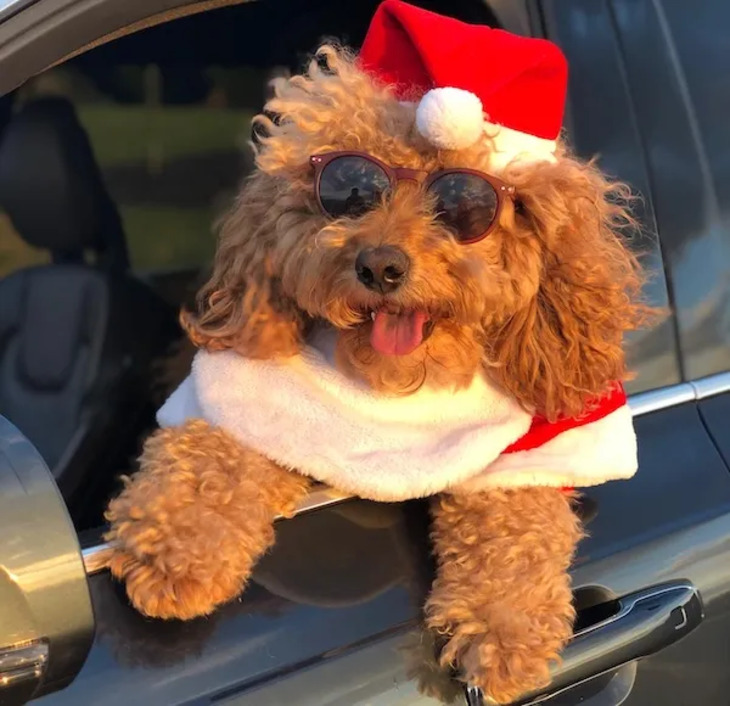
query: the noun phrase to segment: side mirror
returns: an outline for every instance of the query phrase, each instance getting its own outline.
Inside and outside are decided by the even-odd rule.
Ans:
[[[19,706],[34,698],[62,688],[72,681],[85,661],[94,637],[94,616],[78,539],[62,498],[47,465],[34,447],[17,428],[0,415],[0,706]]]

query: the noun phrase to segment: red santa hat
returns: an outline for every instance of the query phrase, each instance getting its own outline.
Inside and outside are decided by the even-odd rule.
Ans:
[[[460,149],[470,146],[486,135],[494,141],[494,165],[501,166],[514,159],[553,161],[563,117],[567,80],[567,62],[559,47],[546,40],[521,37],[502,30],[469,24],[433,13],[397,0],[385,0],[376,11],[360,52],[361,66],[384,83],[392,85],[400,98],[418,98],[416,121],[418,131],[438,149]]]

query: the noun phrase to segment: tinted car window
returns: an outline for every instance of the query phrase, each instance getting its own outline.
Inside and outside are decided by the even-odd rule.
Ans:
[[[641,224],[641,231],[633,234],[634,246],[642,255],[643,262],[650,275],[645,288],[646,299],[658,307],[668,307],[669,301],[662,252],[657,235],[657,226],[651,183],[643,153],[642,137],[635,118],[621,49],[612,30],[611,14],[607,5],[589,0],[580,0],[571,4],[570,13],[561,11],[561,2],[545,2],[549,35],[561,45],[570,62],[569,102],[566,122],[570,141],[577,152],[585,158],[598,157],[600,166],[610,175],[629,184],[638,197],[632,209]],[[628,339],[631,366],[638,376],[629,385],[630,392],[636,392],[670,385],[680,381],[681,376],[674,321],[671,315],[653,329],[637,332]]]
[[[198,267],[209,259],[215,246],[211,225],[226,203],[246,167],[249,153],[244,150],[255,102],[260,99],[263,76],[246,68],[226,69],[204,65],[174,66],[92,63],[87,59],[45,73],[25,87],[16,102],[20,103],[44,95],[61,95],[70,100],[89,137],[108,188],[122,218],[133,269],[139,272]]]
[[[101,244],[113,218],[94,228],[94,241],[53,248],[50,237],[38,241],[5,190],[0,195],[0,210],[5,199],[8,213],[0,211],[0,281],[12,295],[20,286],[23,296],[4,295],[5,317],[13,326],[0,327],[0,412],[16,423],[37,445],[54,471],[77,528],[100,525],[109,494],[116,492],[118,475],[133,470],[141,441],[154,427],[154,411],[188,372],[193,349],[182,337],[175,311],[195,289],[215,249],[213,222],[227,206],[252,161],[247,144],[252,114],[260,109],[271,66],[252,66],[245,55],[237,58],[190,50],[193,42],[175,42],[173,52],[166,43],[168,27],[148,31],[146,45],[133,38],[95,50],[29,80],[12,98],[12,117],[0,140],[0,156],[14,155],[18,164],[33,160],[26,147],[39,141],[17,138],[40,125],[49,136],[64,170],[37,169],[52,187],[41,194],[66,194],[66,185],[82,171],[85,176],[76,190],[95,204],[102,190],[111,203],[105,213],[119,214],[115,236],[130,254],[131,272],[125,258],[105,261]],[[43,351],[49,338],[60,352],[71,350],[77,365],[62,368],[52,394],[66,405],[61,413],[26,380],[25,368],[16,362],[19,334],[34,335],[32,349]],[[76,327],[61,324],[56,309],[76,291],[67,279],[90,277],[105,296],[97,294],[98,307],[85,306],[81,293],[63,310],[72,324],[78,311],[99,314],[83,322],[83,335],[91,337],[100,356],[87,365],[83,347],[74,347]],[[31,316],[26,292],[38,282],[65,279],[66,284],[43,304],[46,289],[37,294],[38,316]],[[100,392],[77,392],[64,372],[69,368],[90,385],[104,385],[101,372],[112,380]],[[94,445],[73,454],[72,441],[78,437],[88,418],[94,420]],[[102,188],[78,165],[93,163]],[[42,316],[53,318],[61,333],[56,340]],[[37,176],[33,173],[24,190],[32,198]],[[51,208],[40,193],[35,201],[37,208]],[[27,268],[37,264],[52,264],[38,273]],[[42,378],[48,365],[45,359],[37,367]],[[72,224],[65,230],[82,232],[84,225]],[[52,218],[43,232],[58,231]],[[86,410],[87,399],[97,405],[91,414]],[[59,415],[64,424],[47,421]],[[43,243],[45,248],[35,248],[29,242]]]
[[[727,30],[730,25],[730,5],[722,0],[688,3],[677,0],[638,3],[631,0],[613,0],[612,7],[625,58],[625,70],[632,91],[638,127],[643,138],[657,220],[671,280],[685,377],[690,380],[730,369],[730,320],[728,302],[730,291],[730,135],[727,117],[730,113],[730,45],[727,40]]]
[[[686,80],[688,110],[691,114],[692,127],[697,129],[696,140],[706,192],[703,201],[710,215],[708,224],[719,242],[712,249],[712,258],[716,252],[719,259],[710,263],[702,252],[688,253],[683,267],[689,271],[683,276],[688,292],[682,292],[683,298],[690,298],[698,287],[692,280],[702,280],[708,272],[712,273],[711,288],[695,309],[696,326],[711,324],[713,331],[708,341],[711,350],[705,354],[692,352],[689,366],[695,375],[705,375],[730,369],[730,146],[730,45],[727,38],[730,25],[730,4],[720,1],[702,2],[695,8],[675,0],[665,0],[661,5],[663,16],[659,19],[666,26],[667,40],[676,50],[678,73]],[[683,345],[689,350],[692,341],[686,340]]]

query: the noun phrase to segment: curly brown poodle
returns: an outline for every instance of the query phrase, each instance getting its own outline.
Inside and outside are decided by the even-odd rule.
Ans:
[[[629,190],[606,179],[595,166],[578,160],[561,144],[556,163],[509,164],[494,175],[514,188],[516,199],[507,199],[491,236],[466,248],[451,237],[417,182],[401,181],[389,198],[360,217],[326,220],[315,201],[310,155],[356,149],[396,166],[429,172],[455,166],[490,172],[490,141],[462,150],[437,151],[414,130],[414,106],[402,103],[360,69],[354,57],[339,47],[323,46],[305,74],[276,81],[274,97],[256,123],[265,134],[257,149],[256,166],[221,227],[212,276],[199,293],[196,310],[182,313],[183,325],[196,346],[212,351],[231,349],[251,359],[282,359],[301,351],[312,324],[324,321],[337,330],[336,364],[341,371],[382,393],[406,395],[423,386],[462,389],[481,371],[522,405],[550,420],[576,414],[614,382],[626,378],[622,334],[643,324],[647,311],[640,301],[642,271],[620,232],[632,222],[624,207]],[[549,667],[571,635],[574,615],[568,569],[583,531],[573,509],[574,494],[556,488],[536,487],[442,494],[433,498],[433,540],[439,571],[426,607],[427,624],[446,638],[440,660],[499,703],[548,681]],[[268,460],[202,420],[156,432],[146,443],[139,470],[107,510],[115,552],[109,564],[114,576],[125,581],[132,604],[149,616],[184,619],[206,614],[242,593],[255,563],[273,542],[275,517],[290,514],[309,489],[309,480]],[[385,306],[428,313],[424,341],[407,355],[384,355],[371,346],[372,310]],[[355,261],[365,247],[398,246],[412,262],[406,284],[387,296],[364,287],[355,274]]]

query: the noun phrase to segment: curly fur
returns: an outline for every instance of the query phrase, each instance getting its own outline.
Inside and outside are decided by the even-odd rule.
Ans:
[[[529,408],[536,409],[552,420],[561,415],[576,415],[583,411],[587,401],[603,393],[610,381],[626,379],[623,333],[643,326],[653,318],[654,312],[640,301],[643,275],[638,259],[628,248],[621,229],[636,226],[625,206],[630,202],[630,191],[625,185],[608,181],[593,163],[585,164],[565,155],[555,164],[544,164],[538,168],[509,170],[506,177],[516,187],[525,216],[508,218],[503,225],[507,232],[505,262],[518,262],[524,255],[524,245],[528,243],[539,272],[530,292],[517,306],[487,317],[485,324],[485,347],[491,375]]]
[[[274,541],[273,521],[278,514],[292,514],[296,504],[307,492],[309,483],[304,477],[283,471],[266,459],[242,447],[223,432],[196,419],[179,428],[159,430],[147,440],[141,460],[141,468],[131,479],[127,479],[122,493],[110,503],[106,516],[112,527],[106,537],[116,548],[110,562],[111,573],[124,581],[131,601],[141,612],[153,617],[186,619],[207,614],[241,593],[254,564]]]
[[[336,361],[346,373],[388,393],[408,394],[424,384],[455,388],[465,386],[482,369],[529,410],[551,418],[578,413],[612,382],[626,377],[622,340],[625,331],[639,327],[652,313],[641,301],[642,272],[621,231],[633,223],[626,209],[628,188],[607,180],[594,165],[578,161],[561,145],[556,164],[509,164],[498,176],[516,187],[517,202],[507,201],[497,227],[486,239],[468,246],[459,245],[434,217],[433,206],[415,183],[402,182],[383,205],[356,219],[325,220],[315,204],[309,155],[334,150],[362,150],[391,165],[431,171],[458,166],[489,172],[491,146],[488,141],[460,151],[434,151],[414,129],[415,110],[363,73],[348,52],[326,45],[304,75],[275,81],[274,96],[256,122],[262,136],[255,169],[222,225],[212,276],[182,320],[194,344],[212,350],[230,348],[254,358],[287,357],[299,351],[312,324],[322,319],[339,330]],[[117,543],[111,570],[126,581],[131,600],[148,615],[184,618],[204,614],[241,591],[255,561],[273,541],[271,522],[307,491],[304,479],[281,469],[200,421],[158,433],[147,442],[140,471],[109,508],[110,538]],[[553,489],[532,488],[467,496],[445,496],[435,500],[433,537],[439,573],[427,609],[428,623],[448,637],[441,661],[459,666],[462,677],[482,686],[496,701],[505,701],[548,679],[548,667],[570,635],[573,613],[567,570],[581,531],[567,496]],[[381,356],[370,344],[370,311],[385,305],[428,311],[435,328],[414,352],[402,357]],[[398,245],[412,260],[407,283],[386,299],[360,285],[353,264],[363,247]]]
[[[466,677],[498,703],[508,703],[528,689],[540,686],[548,681],[550,662],[557,659],[560,650],[571,634],[574,615],[568,570],[576,545],[582,534],[579,521],[572,509],[570,494],[551,488],[530,488],[517,490],[497,490],[473,496],[443,496],[435,501],[432,538],[438,559],[438,575],[426,607],[428,626],[448,636],[448,640],[441,654],[441,664],[459,666]]]

